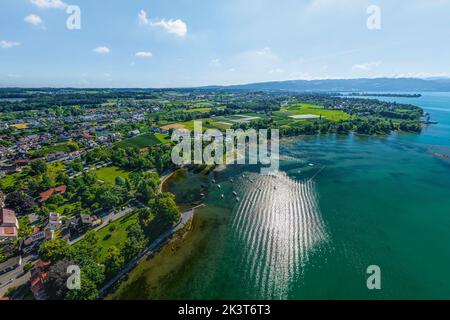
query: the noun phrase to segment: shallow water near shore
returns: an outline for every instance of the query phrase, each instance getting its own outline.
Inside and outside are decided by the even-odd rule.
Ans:
[[[450,155],[450,94],[425,94],[420,98],[385,98],[424,107],[439,124],[430,126],[420,134],[393,134],[388,136],[327,135],[287,139],[281,145],[281,171],[271,176],[261,176],[257,167],[247,166],[231,166],[214,176],[221,189],[205,177],[195,177],[190,173],[180,173],[167,189],[177,194],[177,200],[184,206],[200,201],[198,194],[205,193],[203,202],[208,206],[197,211],[192,229],[185,237],[170,244],[153,258],[141,263],[109,298],[116,299],[407,299],[450,299],[450,293],[450,183],[450,162],[444,155]],[[382,290],[368,291],[366,268],[371,265],[380,265],[382,276]],[[233,191],[237,193],[240,201],[236,201]]]

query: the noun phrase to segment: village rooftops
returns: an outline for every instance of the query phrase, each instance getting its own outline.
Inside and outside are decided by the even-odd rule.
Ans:
[[[18,234],[18,229],[14,227],[0,227],[0,238],[16,238]]]
[[[46,300],[47,296],[45,290],[45,284],[48,278],[47,273],[45,270],[47,266],[36,266],[36,268],[31,271],[30,286],[31,291],[36,300]]]
[[[85,139],[91,139],[96,138],[92,135],[87,133],[83,134],[80,135],[80,136]]]
[[[81,221],[83,224],[92,225],[94,218],[86,214],[80,214]]]
[[[0,226],[7,227],[18,227],[18,222],[14,211],[9,209],[2,208],[1,210],[0,208]]]
[[[0,208],[0,239],[5,238],[16,238],[18,233],[19,226],[18,221],[13,210],[7,209],[2,208],[1,210]]]
[[[44,202],[48,200],[52,195],[57,194],[65,194],[67,190],[67,187],[64,185],[54,188],[52,188],[44,192],[40,193],[40,202]]]

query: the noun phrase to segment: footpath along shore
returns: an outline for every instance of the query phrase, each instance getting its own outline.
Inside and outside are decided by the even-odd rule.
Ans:
[[[150,244],[143,252],[126,264],[126,265],[115,277],[110,280],[100,289],[99,294],[100,299],[104,298],[111,288],[113,287],[141,262],[149,256],[155,253],[155,251],[161,248],[171,236],[177,232],[182,229],[194,218],[195,210],[206,205],[202,204],[181,214],[180,221],[175,225],[165,232]]]

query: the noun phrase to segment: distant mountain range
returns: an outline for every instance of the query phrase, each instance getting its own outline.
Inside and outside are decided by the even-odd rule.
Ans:
[[[222,86],[214,86],[202,87],[209,89],[225,89],[248,90],[293,91],[314,92],[323,91],[330,92],[422,92],[420,91],[429,92],[450,92],[450,78],[429,78],[425,79],[417,78],[362,78],[360,79],[339,79],[317,80],[295,80],[271,82],[255,83],[238,85]]]

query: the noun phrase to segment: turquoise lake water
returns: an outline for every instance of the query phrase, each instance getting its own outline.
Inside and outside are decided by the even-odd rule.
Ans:
[[[390,98],[386,100],[415,104],[425,109],[438,124],[429,126],[420,134],[396,134],[374,137],[351,135],[345,136],[327,135],[294,138],[282,142],[280,172],[270,176],[260,176],[258,168],[233,166],[215,176],[222,188],[211,185],[205,203],[209,206],[196,214],[205,219],[214,217],[207,227],[208,235],[199,249],[192,248],[192,258],[188,258],[171,283],[169,278],[164,298],[189,299],[450,299],[450,161],[446,158],[450,153],[450,93],[426,93],[420,98]],[[381,267],[381,290],[369,291],[366,285],[366,268],[372,264]],[[191,178],[176,183],[179,200],[187,197],[196,185]],[[236,191],[241,201],[235,201],[232,191]]]

